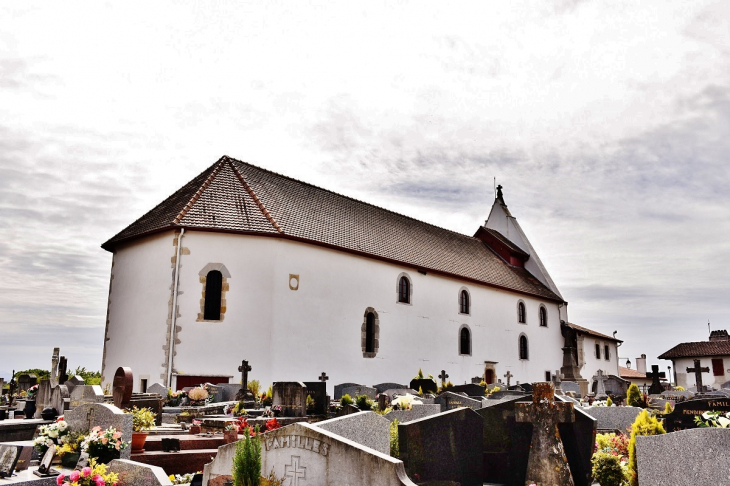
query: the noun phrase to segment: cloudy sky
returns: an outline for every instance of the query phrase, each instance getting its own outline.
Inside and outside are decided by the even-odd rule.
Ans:
[[[49,366],[53,346],[59,346],[71,365],[100,369],[111,256],[99,245],[225,154],[470,235],[489,214],[494,178],[505,187],[506,200],[566,298],[571,321],[626,340],[619,353],[623,361],[647,353],[651,365],[657,356],[680,342],[707,340],[709,320],[713,329],[730,329],[730,5],[726,2],[673,0],[496,2],[388,2],[103,2],[3,3],[0,7],[0,377],[14,369]]]

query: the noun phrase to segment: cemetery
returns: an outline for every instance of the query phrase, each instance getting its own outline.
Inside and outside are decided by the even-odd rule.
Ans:
[[[511,373],[504,374],[505,382],[452,385],[443,369],[437,379],[420,372],[408,385],[390,382],[369,385],[349,382],[334,385],[329,396],[325,371],[314,381],[274,382],[265,390],[249,377],[255,367],[245,359],[239,368],[241,383],[199,384],[174,391],[152,383],[143,394],[132,392],[134,373],[130,367],[119,367],[107,392],[98,385],[86,385],[81,376],[67,376],[57,348],[52,355],[50,376],[37,383],[25,376],[11,379],[12,394],[4,393],[0,426],[0,485],[91,484],[95,485],[170,484],[219,485],[235,484],[292,485],[421,485],[425,486],[548,485],[725,484],[728,472],[712,466],[726,462],[730,435],[730,393],[723,389],[698,392],[659,389],[660,374],[654,369],[652,393],[643,394],[632,384],[624,396],[613,393],[600,372],[594,378],[593,392],[581,397],[578,383],[563,380],[559,369],[549,382],[511,384]],[[682,463],[660,461],[669,453],[683,457]]]

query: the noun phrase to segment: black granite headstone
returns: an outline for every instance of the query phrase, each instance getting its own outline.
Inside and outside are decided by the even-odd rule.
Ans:
[[[328,405],[326,391],[326,383],[322,381],[318,381],[314,382],[303,382],[307,389],[306,394],[314,399],[314,409],[312,413],[316,415],[322,415],[326,414]]]
[[[696,428],[695,417],[709,411],[730,412],[730,398],[722,397],[706,398],[694,399],[676,403],[674,410],[671,413],[664,416],[664,427],[666,432],[670,432],[687,429]]]
[[[487,388],[478,384],[465,384],[463,385],[456,385],[448,389],[448,391],[456,393],[465,393],[471,397],[483,397],[485,394],[485,389]]]
[[[438,396],[434,401],[435,404],[441,405],[441,410],[444,411],[451,410],[462,407],[467,407],[475,410],[482,407],[482,403],[481,399],[477,400],[468,397],[462,394],[449,391],[447,391]]]
[[[438,389],[438,386],[435,380],[431,378],[417,379],[418,378],[411,380],[409,386],[411,389],[418,390],[420,389],[423,393],[437,393]]]

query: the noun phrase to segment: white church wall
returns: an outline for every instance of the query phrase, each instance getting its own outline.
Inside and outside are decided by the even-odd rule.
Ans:
[[[562,362],[559,304],[428,273],[331,249],[277,238],[194,231],[185,232],[183,247],[187,250],[181,261],[178,334],[174,367],[182,375],[234,375],[233,382],[239,382],[237,368],[243,358],[252,364],[251,379],[258,379],[264,387],[275,380],[314,380],[325,370],[332,384],[349,381],[370,385],[386,381],[408,382],[420,368],[436,377],[444,368],[455,385],[484,374],[484,361],[496,361],[497,379],[510,370],[513,382],[544,381],[546,371],[558,369]],[[116,347],[112,339],[107,356],[108,367],[124,362],[138,373],[161,374],[171,277],[172,235],[149,239],[117,252],[110,319],[114,336],[129,333],[145,341],[138,347]],[[222,263],[230,273],[224,318],[221,322],[197,322],[203,290],[199,273],[208,263]],[[379,316],[379,348],[375,358],[362,358],[361,329],[366,308],[373,307]],[[397,278],[403,271],[412,279],[412,304],[397,304]],[[472,333],[472,356],[459,356],[459,329],[466,324]],[[459,314],[458,293],[465,286],[471,294],[471,315]],[[529,341],[529,360],[519,360],[518,339],[523,332]],[[518,324],[517,301],[526,303],[527,324]],[[539,304],[545,305],[548,313],[548,327],[539,327]],[[116,268],[125,265],[124,278],[129,284],[116,287]],[[299,275],[299,289],[290,290],[289,274]],[[134,312],[142,307],[155,312]]]
[[[131,366],[135,375],[135,392],[139,389],[139,375],[150,374],[150,383],[158,381],[164,359],[163,346],[167,338],[167,322],[171,292],[172,276],[171,260],[176,249],[173,245],[174,233],[171,231],[146,237],[118,247],[113,257],[111,288],[108,312],[109,324],[105,344],[105,356],[103,366],[104,381],[110,383],[118,366]]]
[[[584,334],[583,344],[584,348],[584,364],[580,370],[581,376],[585,379],[589,381],[589,385],[592,386],[593,378],[597,374],[598,370],[603,370],[605,376],[611,374],[619,377],[619,367],[617,346],[615,341],[605,340],[595,336]],[[609,359],[607,360],[605,356],[605,348],[606,344],[609,348]],[[600,345],[600,359],[596,355],[596,344]]]
[[[673,360],[677,379],[677,385],[685,388],[696,387],[696,378],[694,372],[686,372],[687,368],[694,369],[694,359],[700,359],[700,366],[709,368],[709,372],[702,372],[702,381],[704,386],[711,386],[717,389],[721,388],[721,385],[729,380],[728,375],[728,368],[730,368],[730,356],[711,356],[713,357],[682,358]],[[714,376],[712,361],[712,359],[723,359],[723,375]]]

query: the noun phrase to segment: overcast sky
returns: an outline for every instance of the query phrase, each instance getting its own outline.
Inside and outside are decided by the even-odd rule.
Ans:
[[[0,11],[0,377],[14,369],[49,367],[53,346],[59,346],[71,366],[100,370],[111,257],[100,245],[225,154],[470,236],[484,222],[493,200],[493,179],[504,186],[505,199],[569,304],[570,321],[625,340],[618,352],[623,361],[646,353],[651,363],[670,364],[655,357],[680,342],[706,340],[709,329],[730,329],[730,3],[679,0],[495,2],[388,2],[87,2],[2,2]]]

